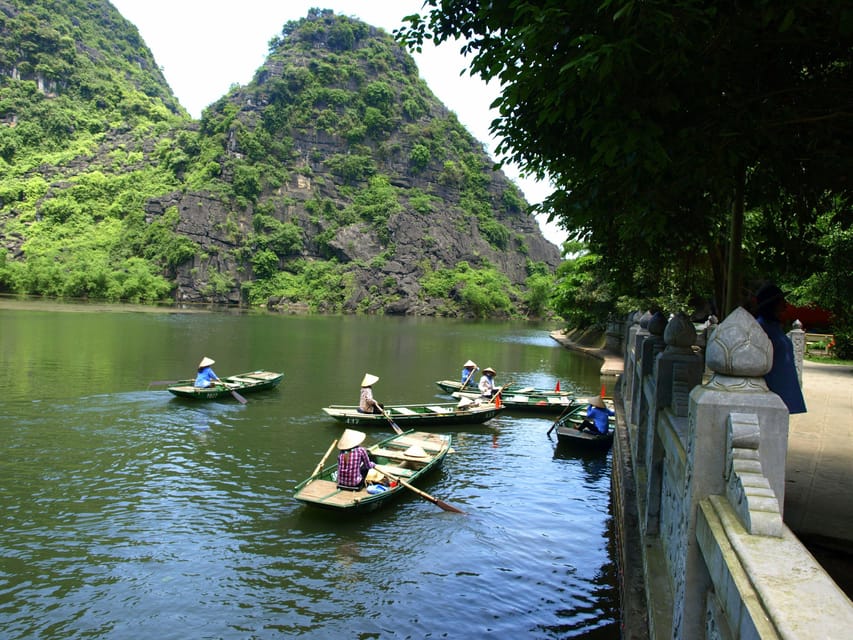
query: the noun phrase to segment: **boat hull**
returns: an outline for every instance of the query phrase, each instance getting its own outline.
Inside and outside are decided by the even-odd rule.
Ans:
[[[505,387],[503,392],[510,394],[520,393],[546,397],[570,397],[574,394],[570,392],[551,390],[529,387],[525,387],[516,384]],[[446,394],[452,394],[456,392],[473,393],[479,395],[479,390],[477,384],[470,383],[464,386],[464,390],[460,381],[448,380],[440,380],[435,382]]]
[[[451,436],[410,430],[402,434],[392,436],[367,448],[372,460],[377,463],[377,469],[386,473],[391,477],[402,478],[413,485],[423,477],[433,472],[442,466],[451,445]],[[379,509],[409,490],[401,482],[382,491],[374,494],[367,487],[354,491],[339,489],[336,484],[337,463],[323,469],[297,485],[294,495],[296,500],[310,507],[347,514],[359,514]],[[426,458],[417,459],[407,458],[404,452],[413,445],[420,446],[427,454]]]
[[[502,392],[500,398],[501,406],[507,410],[529,412],[545,414],[559,414],[579,406],[585,406],[587,401],[568,396],[544,396]],[[467,398],[473,400],[482,400],[482,396],[477,392],[457,392],[452,393],[453,398]]]
[[[612,446],[614,431],[612,427],[608,429],[607,434],[602,434],[596,435],[585,430],[579,431],[573,427],[569,426],[560,426],[556,429],[558,445],[578,449],[607,451]]]
[[[357,406],[341,405],[333,405],[322,408],[325,413],[338,421],[351,426],[370,426],[387,427],[390,419],[401,427],[410,428],[418,428],[428,426],[450,426],[462,424],[480,424],[489,420],[501,412],[502,408],[490,403],[477,406],[471,405],[462,409],[453,403],[446,404],[415,405],[385,405],[385,411],[389,415],[360,413]]]
[[[222,378],[225,385],[217,385],[205,388],[195,388],[192,380],[179,381],[176,385],[168,387],[168,391],[177,397],[201,400],[212,400],[232,397],[232,391],[244,394],[257,392],[274,388],[282,381],[284,374],[279,372],[259,371],[253,371]]]

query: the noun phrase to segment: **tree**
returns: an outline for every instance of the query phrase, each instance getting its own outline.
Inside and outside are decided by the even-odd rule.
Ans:
[[[834,200],[839,223],[850,228],[850,159],[853,155],[853,6],[840,0],[819,3],[769,0],[721,3],[686,0],[604,0],[588,3],[566,3],[561,0],[425,0],[426,15],[410,15],[395,37],[416,50],[428,39],[440,43],[459,37],[464,54],[471,55],[470,72],[500,83],[504,90],[494,103],[500,116],[491,123],[492,133],[501,140],[497,152],[539,178],[549,177],[557,190],[539,206],[579,239],[588,239],[592,250],[615,262],[616,287],[635,284],[626,275],[632,262],[648,261],[650,268],[701,255],[715,279],[716,297],[730,309],[739,297],[744,271],[740,258],[744,211],[786,211],[801,227],[810,225]]]

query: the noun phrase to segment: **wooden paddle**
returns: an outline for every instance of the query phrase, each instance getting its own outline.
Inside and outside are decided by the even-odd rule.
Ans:
[[[326,460],[333,450],[339,441],[336,438],[332,443],[327,451],[312,473],[311,477],[318,475],[322,470]]]
[[[554,429],[558,424],[565,416],[578,410],[583,405],[574,405],[574,403],[570,403],[563,411],[557,419],[551,426],[545,435],[549,436]]]
[[[471,379],[475,371],[479,370],[479,367],[474,367],[476,368],[472,368],[468,375],[466,379],[462,384],[462,386],[460,390],[464,390],[468,383]]]
[[[393,429],[398,434],[402,434],[403,430],[395,423],[384,409],[377,403],[382,413],[388,421]]]
[[[230,388],[228,384],[224,382],[220,379],[218,379],[220,384],[227,389],[228,389],[231,394],[236,400],[242,404],[247,404],[247,400],[243,396],[233,389]]]
[[[165,385],[172,386],[177,384],[182,381],[172,380],[162,380],[160,381],[153,381],[148,383],[148,387],[155,386],[161,386]]]
[[[419,489],[400,477],[397,477],[380,469],[382,473],[392,480],[398,482],[403,486],[446,511],[463,514],[466,513],[460,509],[441,500]]]

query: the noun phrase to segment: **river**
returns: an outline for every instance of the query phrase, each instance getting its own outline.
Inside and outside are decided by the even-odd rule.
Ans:
[[[607,640],[620,637],[609,493],[611,455],[583,456],[559,449],[546,434],[555,417],[504,413],[485,424],[452,428],[454,454],[420,486],[431,494],[464,510],[466,515],[447,512],[412,493],[380,511],[351,520],[310,509],[292,499],[294,486],[308,475],[343,428],[320,411],[325,404],[355,404],[364,372],[380,376],[373,393],[383,403],[448,401],[434,381],[457,376],[465,359],[496,369],[498,384],[508,381],[593,394],[599,391],[598,362],[565,350],[548,336],[551,326],[524,323],[351,316],[294,316],[242,311],[181,311],[134,306],[51,303],[0,298],[0,514],[0,636],[6,639],[123,638],[138,640],[205,638],[580,638]],[[231,399],[199,403],[172,397],[159,382],[190,377],[204,355],[214,358],[219,376],[257,369],[284,371],[284,382],[274,390],[246,396],[246,406]],[[368,431],[367,445],[391,434],[390,428]]]

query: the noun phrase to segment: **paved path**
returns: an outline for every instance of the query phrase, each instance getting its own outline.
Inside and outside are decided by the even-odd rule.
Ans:
[[[805,361],[803,367],[803,389],[808,412],[791,416],[786,471],[784,519],[787,525],[799,535],[813,535],[853,544],[853,366],[821,364]]]

